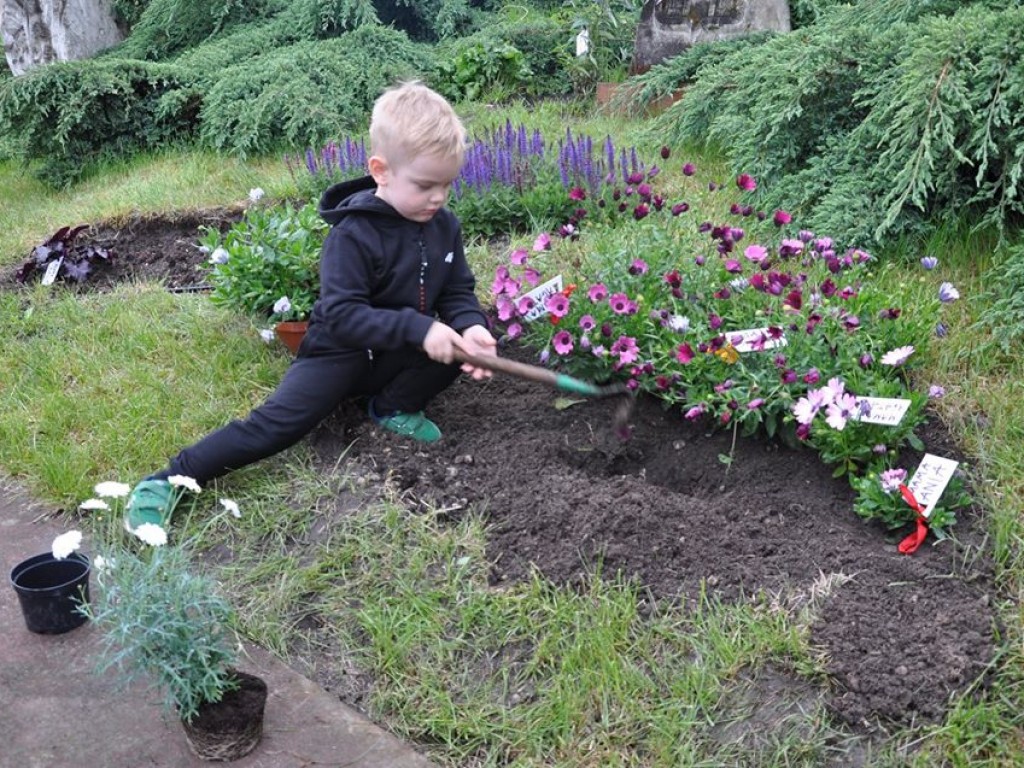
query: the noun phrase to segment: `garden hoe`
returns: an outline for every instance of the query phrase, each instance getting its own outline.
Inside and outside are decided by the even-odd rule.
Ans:
[[[538,366],[531,365],[495,356],[476,356],[456,348],[455,357],[458,361],[468,363],[473,366],[511,375],[523,379],[549,385],[570,393],[599,398],[618,396],[623,397],[623,402],[616,410],[612,420],[612,426],[618,436],[624,440],[629,438],[629,420],[635,398],[630,390],[623,384],[598,385],[588,382]]]

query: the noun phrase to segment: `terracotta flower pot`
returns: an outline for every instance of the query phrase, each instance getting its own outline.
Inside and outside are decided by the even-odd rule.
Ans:
[[[77,610],[78,606],[89,601],[90,560],[78,552],[58,561],[50,552],[27,559],[13,568],[10,577],[11,583],[18,596],[27,628],[34,633],[45,634],[61,634],[80,626],[87,621],[86,616]]]
[[[267,691],[266,683],[258,677],[234,670],[233,674],[240,684],[239,689],[227,692],[220,702],[203,704],[191,722],[181,721],[189,748],[200,759],[219,762],[235,760],[252,752],[261,740]]]
[[[308,328],[309,321],[285,321],[278,323],[275,327],[275,331],[278,337],[288,348],[293,354],[297,354],[301,343]]]

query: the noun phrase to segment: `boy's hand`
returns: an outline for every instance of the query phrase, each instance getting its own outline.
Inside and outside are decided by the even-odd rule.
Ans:
[[[463,341],[461,347],[470,354],[478,356],[496,356],[496,341],[491,333],[481,325],[474,325],[464,330],[461,337]],[[490,369],[477,367],[465,362],[461,367],[465,373],[469,374],[476,380],[492,377],[493,373]]]
[[[454,351],[456,347],[466,347],[462,338],[452,327],[434,320],[423,342],[423,348],[429,358],[437,362],[451,364],[454,360]]]

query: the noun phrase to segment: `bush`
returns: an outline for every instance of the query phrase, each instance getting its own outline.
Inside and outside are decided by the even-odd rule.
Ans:
[[[164,60],[183,50],[217,34],[227,27],[260,15],[265,11],[266,0],[216,0],[212,3],[205,0],[151,0],[145,4],[123,0],[114,10],[131,16],[138,15],[130,35],[116,50],[115,55],[122,58]]]
[[[449,42],[439,48],[437,60],[442,63],[432,81],[435,87],[450,99],[475,98],[466,86],[472,83],[476,92],[491,96],[506,97],[512,93],[529,96],[558,95],[570,92],[572,84],[564,64],[571,35],[569,25],[548,17],[526,11],[517,17],[510,10],[480,31]],[[481,60],[499,51],[504,52],[516,60],[515,67],[502,68],[500,61],[489,63]],[[497,73],[481,85],[472,82],[473,72],[478,70],[485,78],[488,69]]]
[[[222,236],[217,229],[207,229],[201,240],[203,247],[211,254],[208,280],[213,285],[212,302],[263,320],[271,315],[278,300],[287,296],[293,312],[299,318],[307,318],[319,294],[319,262],[322,245],[328,227],[320,218],[316,205],[309,204],[297,210],[290,205],[279,208],[256,207],[249,209],[243,219]]]
[[[201,138],[208,146],[241,154],[268,152],[283,145],[300,146],[310,143],[321,143],[364,124],[374,101],[381,91],[399,79],[430,68],[430,59],[423,49],[411,43],[403,33],[370,25],[331,40],[299,43],[279,49],[225,70],[206,95],[201,113]]]
[[[754,173],[765,182],[762,203],[767,208],[789,203],[809,225],[861,243],[900,233],[922,231],[945,216],[966,212],[984,224],[1004,228],[1024,211],[1024,74],[1016,56],[1024,42],[1024,8],[1007,0],[965,4],[942,0],[863,0],[854,7],[842,5],[799,33],[775,36],[760,46],[739,50],[699,72],[699,79],[684,99],[661,118],[660,125],[673,140],[693,139],[727,146],[734,167]]]
[[[189,73],[174,65],[121,60],[87,60],[50,65],[37,69],[21,77],[0,83],[0,134],[15,135],[19,154],[28,158],[42,158],[45,162],[37,173],[43,180],[55,185],[65,185],[77,179],[89,161],[106,157],[116,157],[192,137],[197,124],[198,103],[191,97],[164,102],[165,95],[190,83]]]

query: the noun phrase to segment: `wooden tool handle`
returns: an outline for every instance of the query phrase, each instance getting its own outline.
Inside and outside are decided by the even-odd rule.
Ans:
[[[558,386],[558,374],[553,371],[537,366],[526,364],[496,356],[489,356],[473,355],[456,348],[455,353],[456,360],[478,367],[511,375],[545,384]]]

